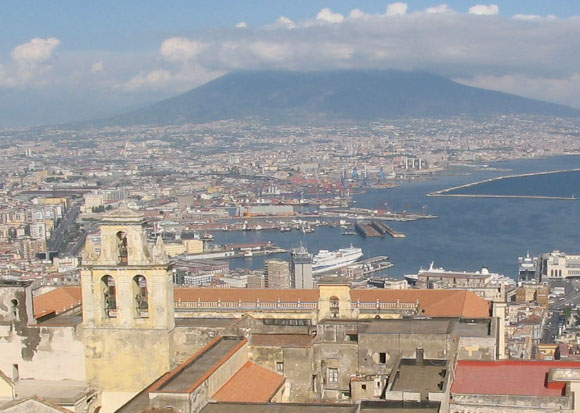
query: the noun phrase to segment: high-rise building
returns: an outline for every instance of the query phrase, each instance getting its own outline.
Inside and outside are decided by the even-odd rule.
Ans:
[[[275,289],[286,289],[290,288],[290,272],[289,263],[286,261],[276,259],[266,260],[266,288]]]
[[[291,265],[290,284],[291,288],[302,289],[309,289],[313,288],[312,267],[312,256],[308,251],[308,250],[301,245],[299,248],[293,250],[291,256]]]

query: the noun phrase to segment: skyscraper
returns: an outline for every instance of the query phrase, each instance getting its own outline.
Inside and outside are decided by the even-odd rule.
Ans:
[[[291,257],[291,265],[290,284],[291,288],[304,289],[309,289],[314,288],[312,274],[312,256],[308,251],[308,250],[301,245],[299,248],[292,250]]]

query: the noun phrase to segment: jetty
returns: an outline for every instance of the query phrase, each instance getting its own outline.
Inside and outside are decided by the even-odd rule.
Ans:
[[[577,200],[578,198],[573,195],[569,197],[559,196],[527,195],[518,195],[486,194],[452,194],[451,192],[487,183],[509,179],[532,176],[555,174],[569,172],[579,172],[580,168],[575,169],[559,170],[519,174],[509,175],[478,181],[428,193],[427,196],[452,197],[477,198],[505,198],[528,199],[564,200]]]
[[[359,261],[349,266],[350,267],[358,268],[362,268],[363,272],[363,276],[367,276],[371,274],[385,270],[394,266],[390,261],[388,256],[377,256],[365,260]]]
[[[375,228],[372,224],[365,222],[358,222],[354,225],[356,232],[357,232],[361,235],[366,238],[369,237],[384,237],[385,235],[386,234],[382,233]]]
[[[405,238],[406,236],[405,234],[397,231],[391,227],[382,222],[377,221],[373,220],[371,223],[372,227],[382,234],[387,234],[393,237],[394,238]]]

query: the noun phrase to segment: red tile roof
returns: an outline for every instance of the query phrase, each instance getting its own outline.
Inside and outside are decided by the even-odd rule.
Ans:
[[[281,375],[248,361],[245,365],[240,368],[211,398],[219,402],[244,402],[267,403],[274,397],[284,383],[286,379]]]
[[[81,287],[61,287],[46,293],[38,296],[34,298],[34,316],[36,319],[52,313],[59,314],[69,310],[77,306],[81,305]]]
[[[318,302],[319,296],[319,289],[285,289],[281,290],[271,289],[254,289],[232,288],[213,289],[211,288],[174,288],[175,301],[191,301],[214,302],[220,300],[223,302],[237,302],[240,300],[243,302],[255,302],[259,299],[262,302],[296,302],[299,300],[302,302]]]
[[[507,360],[505,361],[459,361],[456,368],[455,379],[451,388],[451,393],[464,394],[509,395],[546,396],[563,396],[566,382],[547,382],[548,373],[553,368],[580,368],[580,362],[542,361]]]
[[[424,311],[424,315],[434,317],[450,317],[483,318],[489,317],[489,304],[482,298],[470,291],[462,290],[433,290],[419,289],[397,290],[369,289],[367,290],[361,289],[351,290],[351,298],[353,302],[360,300],[360,302],[391,302],[414,303],[419,301],[421,307]]]
[[[482,298],[470,291],[462,290],[423,290],[419,289],[399,290],[377,289],[352,289],[351,294],[352,302],[386,302],[393,303],[399,301],[403,303],[414,303],[418,301],[426,316],[437,317],[451,317],[482,318],[489,317],[489,304]],[[214,288],[174,288],[175,301],[190,302],[216,302],[220,300],[224,302],[256,302],[259,298],[261,302],[308,302],[318,302],[320,293],[318,289],[290,289],[278,290],[272,289]],[[37,318],[52,312],[60,313],[64,310],[81,303],[81,287],[62,287],[34,298],[35,316]]]

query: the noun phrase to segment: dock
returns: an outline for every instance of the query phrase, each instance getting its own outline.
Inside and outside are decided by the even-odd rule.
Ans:
[[[357,232],[361,235],[366,238],[369,237],[384,237],[385,235],[376,229],[373,225],[366,222],[358,222],[354,225],[356,232]]]
[[[364,260],[354,263],[348,267],[362,268],[364,277],[371,274],[385,270],[394,266],[389,260],[389,256],[377,256]]]
[[[385,234],[387,234],[395,238],[405,238],[406,236],[405,234],[397,231],[391,227],[381,222],[373,220],[371,223],[371,226],[380,233],[384,235]]]

